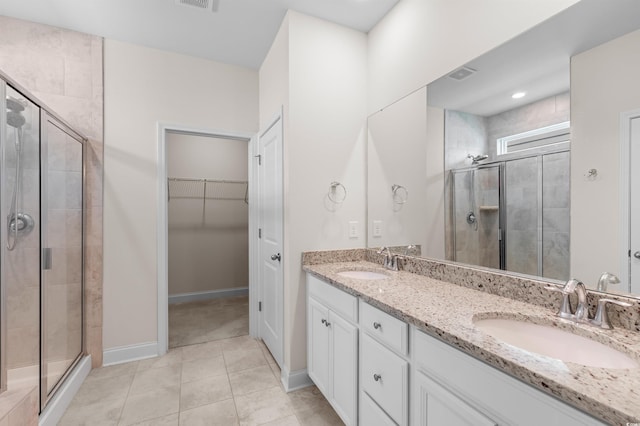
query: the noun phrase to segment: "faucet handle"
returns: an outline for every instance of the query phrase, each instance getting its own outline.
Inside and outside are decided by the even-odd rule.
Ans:
[[[619,306],[628,307],[633,306],[629,303],[606,298],[599,299],[596,313],[594,317],[590,322],[594,325],[599,327],[603,329],[612,329],[613,327],[611,326],[606,308],[607,303],[615,304]]]
[[[563,296],[561,305],[558,313],[558,317],[567,319],[569,318],[573,318],[571,303],[569,298],[570,292],[568,292],[563,288],[558,287],[553,285],[548,285],[550,286],[545,286],[545,289],[556,292],[562,293]]]

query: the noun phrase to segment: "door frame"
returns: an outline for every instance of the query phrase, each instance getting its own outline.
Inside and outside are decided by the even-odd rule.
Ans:
[[[630,234],[631,228],[630,203],[631,205],[631,186],[630,182],[631,178],[631,120],[640,118],[640,109],[633,110],[620,113],[620,220],[620,252],[620,279],[627,291],[631,291],[630,273],[631,265],[630,251],[631,247],[631,238]]]
[[[158,146],[157,154],[157,258],[157,351],[160,357],[168,352],[168,334],[169,330],[168,321],[168,203],[167,172],[166,142],[168,132],[209,137],[239,140],[249,144],[248,151],[251,159],[254,134],[239,132],[232,132],[221,130],[158,122],[157,129]],[[251,259],[252,248],[250,243],[249,251],[250,255],[250,266],[249,297],[250,301],[255,297],[256,285],[251,278],[253,265]],[[249,233],[251,242],[251,230],[255,228],[255,217],[250,206],[249,221]],[[255,328],[254,322],[258,320],[252,309],[249,309],[250,327],[250,334]],[[250,195],[254,193],[252,189],[254,181],[251,166],[248,171],[249,191]]]

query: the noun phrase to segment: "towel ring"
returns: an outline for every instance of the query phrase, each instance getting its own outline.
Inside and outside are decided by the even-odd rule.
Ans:
[[[391,188],[392,190],[392,197],[395,204],[403,204],[407,202],[408,198],[408,191],[404,186],[396,184],[393,184]]]
[[[330,184],[329,191],[327,195],[330,201],[336,204],[343,203],[346,198],[347,192],[345,186],[340,183],[335,181]]]

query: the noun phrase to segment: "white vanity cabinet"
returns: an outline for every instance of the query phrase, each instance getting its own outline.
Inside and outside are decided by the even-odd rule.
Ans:
[[[360,300],[360,328],[361,332],[360,341],[360,419],[371,418],[368,423],[361,422],[362,425],[372,422],[376,424],[397,424],[403,426],[409,425],[408,405],[409,401],[409,362],[407,358],[408,350],[408,325],[394,317]],[[371,405],[377,405],[378,410],[372,410]]]
[[[412,357],[412,424],[421,426],[458,425],[520,425],[524,426],[555,425],[571,426],[600,425],[604,424],[582,412],[450,346],[435,338],[412,327],[410,336]]]
[[[308,374],[347,426],[357,425],[358,355],[357,298],[346,293],[310,275],[307,275],[307,288],[308,292],[307,303],[307,362]]]
[[[307,273],[307,332],[308,374],[346,424],[366,426],[466,426],[518,425],[523,426],[556,425],[570,426],[605,425],[596,419],[427,334],[389,314]]]

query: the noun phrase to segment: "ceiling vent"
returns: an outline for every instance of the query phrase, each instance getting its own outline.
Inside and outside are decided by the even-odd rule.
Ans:
[[[476,72],[477,71],[473,69],[468,67],[463,66],[449,74],[448,77],[452,79],[457,81],[461,81],[467,78]]]
[[[210,10],[217,13],[219,0],[175,0],[175,3],[178,5],[191,7],[206,10]]]

